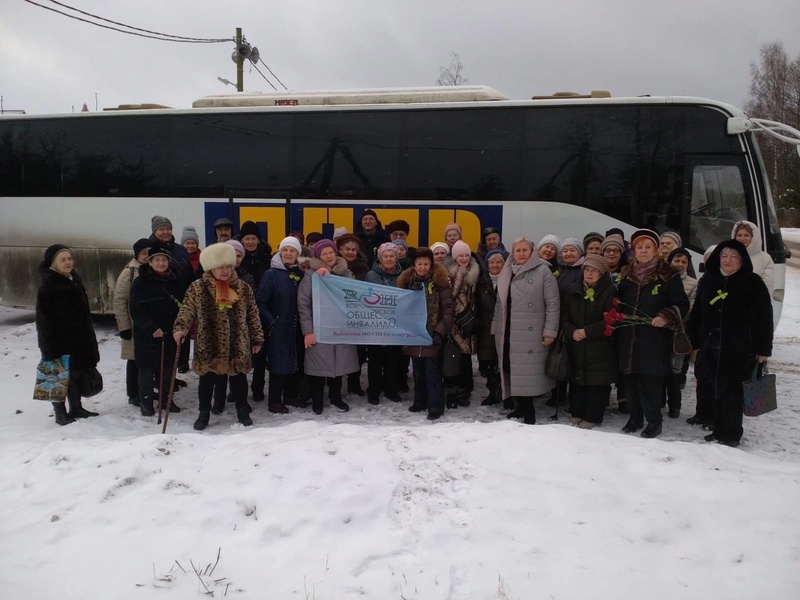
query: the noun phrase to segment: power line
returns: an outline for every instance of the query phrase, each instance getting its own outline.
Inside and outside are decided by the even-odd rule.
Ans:
[[[209,43],[215,42],[230,41],[230,39],[221,39],[199,38],[179,36],[157,32],[132,26],[96,15],[54,0],[50,0],[50,2],[59,6],[96,19],[138,31],[162,36],[171,38]]]
[[[264,75],[257,66],[256,63],[251,61],[251,64],[262,77],[273,89],[273,90],[277,91],[277,89]]]
[[[142,33],[138,33],[105,25],[81,18],[38,3],[31,0],[23,0],[33,5],[56,13],[66,17],[107,29],[131,35],[163,41],[182,43],[228,43],[232,41],[231,38],[219,38],[215,39],[209,38],[189,38],[183,39],[177,36],[163,37],[167,34],[150,35]]]
[[[260,61],[270,73],[278,82],[284,89],[288,91],[288,89],[282,82],[272,71],[266,63],[265,64],[263,60]]]

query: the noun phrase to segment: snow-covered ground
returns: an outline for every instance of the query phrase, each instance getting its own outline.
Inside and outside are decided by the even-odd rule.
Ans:
[[[625,417],[609,414],[601,428],[585,432],[548,419],[553,410],[539,406],[540,425],[533,427],[507,421],[499,408],[478,406],[484,392],[479,378],[471,407],[450,411],[437,424],[407,412],[408,403],[372,405],[352,397],[350,414],[293,409],[290,415],[271,415],[264,404],[254,404],[252,429],[238,425],[231,407],[200,434],[191,429],[196,415],[196,376],[188,375],[190,387],[175,396],[184,411],[170,417],[168,433],[127,404],[118,343],[111,320],[98,321],[105,392],[84,403],[102,416],[63,427],[55,426],[49,404],[30,400],[38,352],[31,312],[0,309],[0,554],[0,596],[11,599],[126,599],[211,597],[328,599],[620,599],[798,599],[800,591],[800,270],[787,273],[786,299],[771,364],[779,383],[779,410],[745,423],[745,438],[738,450],[702,442],[703,431],[684,422],[694,409],[694,380],[689,377],[681,420],[665,419],[664,435],[654,441],[620,433]]]

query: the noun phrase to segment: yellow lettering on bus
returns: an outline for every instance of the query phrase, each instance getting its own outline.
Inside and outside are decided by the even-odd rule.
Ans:
[[[378,209],[374,209],[384,229],[391,221],[398,220],[404,220],[409,223],[410,228],[410,232],[406,240],[408,245],[414,247],[418,246],[419,240],[420,209],[396,208],[382,208]]]
[[[241,206],[239,209],[239,226],[246,221],[252,221],[256,223],[267,223],[267,241],[273,249],[277,249],[281,241],[286,237],[285,228],[285,207],[253,206]]]
[[[333,208],[319,207],[303,207],[303,226],[304,236],[313,231],[322,232],[324,224],[333,224],[333,228],[345,227],[349,232],[353,232],[353,209],[350,207],[337,207]]]
[[[481,227],[479,217],[470,211],[458,209],[430,209],[428,212],[428,229],[429,235],[428,246],[435,242],[439,241],[444,242],[444,229],[449,223],[456,222],[462,229],[462,238],[464,242],[468,244],[473,251],[475,251],[480,241]]]

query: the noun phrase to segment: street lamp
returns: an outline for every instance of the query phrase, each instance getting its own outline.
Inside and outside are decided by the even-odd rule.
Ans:
[[[227,79],[221,77],[217,77],[217,80],[226,85],[231,85],[236,88],[236,84]]]

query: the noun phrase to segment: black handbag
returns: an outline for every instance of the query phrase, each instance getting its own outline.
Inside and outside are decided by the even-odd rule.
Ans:
[[[469,306],[462,312],[455,316],[455,323],[458,329],[464,337],[470,337],[476,333],[477,327],[477,316],[473,306]]]
[[[103,389],[103,380],[102,376],[96,368],[93,368],[82,371],[78,383],[81,397],[87,398],[92,397],[100,393]]]
[[[672,353],[681,357],[690,354],[692,350],[692,346],[691,341],[686,333],[680,314],[679,309],[675,306],[671,307],[678,317],[678,324],[673,336]]]
[[[458,346],[455,342],[452,337],[448,337],[443,346],[442,363],[442,377],[455,377],[460,375],[461,367],[461,352]]]
[[[776,378],[775,374],[770,374],[766,363],[761,363],[756,366],[750,378],[742,383],[743,389],[743,414],[750,417],[759,416],[777,409],[777,401]]]
[[[548,377],[557,381],[564,382],[568,381],[570,373],[570,368],[568,352],[566,341],[562,331],[551,345],[545,364],[545,372]]]

